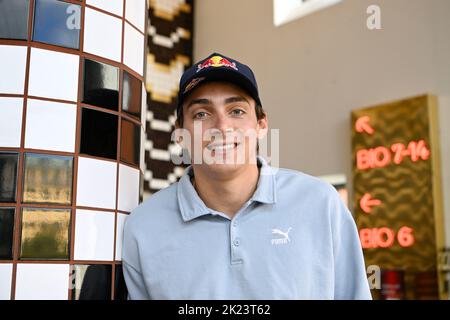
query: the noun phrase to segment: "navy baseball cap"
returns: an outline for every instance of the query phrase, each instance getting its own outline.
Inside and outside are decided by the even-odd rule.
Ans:
[[[243,64],[236,60],[225,56],[219,53],[213,53],[204,59],[196,63],[184,72],[180,80],[179,87],[177,111],[177,115],[180,115],[183,103],[185,97],[189,95],[191,91],[199,85],[207,82],[220,81],[228,82],[236,85],[245,91],[255,100],[257,105],[262,105],[259,96],[257,83],[253,71],[247,65]]]

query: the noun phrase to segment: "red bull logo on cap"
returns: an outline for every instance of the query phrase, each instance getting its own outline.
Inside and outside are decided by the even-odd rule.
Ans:
[[[198,72],[203,69],[210,67],[230,67],[234,69],[234,70],[238,70],[238,69],[235,62],[232,62],[227,59],[220,56],[214,56],[204,61],[203,63],[199,64],[196,72]]]

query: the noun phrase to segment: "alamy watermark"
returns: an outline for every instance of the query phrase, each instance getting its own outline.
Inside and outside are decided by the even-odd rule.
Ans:
[[[72,30],[80,30],[81,26],[81,7],[78,5],[69,5],[66,10],[66,13],[69,15],[66,21],[66,25],[67,29]]]
[[[377,265],[370,265],[366,267],[367,280],[368,278],[369,287],[372,291],[372,289],[380,290],[381,288],[381,268]]]
[[[369,15],[366,21],[366,25],[369,30],[378,30],[382,29],[381,22],[381,8],[377,5],[371,5],[367,7],[366,13],[369,14]]]
[[[279,129],[264,130],[248,129],[236,129],[220,130],[216,128],[210,128],[203,131],[202,122],[194,122],[194,128],[192,133],[188,130],[184,128],[175,129],[172,133],[171,140],[180,147],[178,153],[171,153],[171,160],[175,165],[186,164],[227,164],[231,165],[250,164],[256,164],[256,154],[266,159],[274,169],[279,167]]]

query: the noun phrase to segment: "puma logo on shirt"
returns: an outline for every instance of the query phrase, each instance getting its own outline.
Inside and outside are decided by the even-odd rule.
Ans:
[[[276,229],[272,229],[272,234],[275,234],[283,236],[283,238],[276,238],[271,240],[271,244],[273,245],[277,245],[286,244],[290,242],[289,233],[290,232],[292,228],[290,226],[286,232],[283,232],[282,230],[275,228]]]

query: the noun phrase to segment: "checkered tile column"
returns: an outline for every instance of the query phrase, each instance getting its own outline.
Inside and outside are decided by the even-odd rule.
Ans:
[[[125,299],[126,295],[121,265],[123,227],[128,215],[142,200],[144,168],[144,144],[146,117],[145,63],[147,16],[147,0],[85,0],[79,1],[35,0],[2,0],[0,4],[0,299]]]
[[[171,140],[171,135],[176,119],[176,99],[178,91],[178,82],[183,72],[192,62],[193,0],[182,0],[178,1],[168,0],[149,0],[149,20],[147,44],[148,48],[147,61],[147,73],[146,80],[148,109],[146,119],[146,139],[144,143],[146,168],[144,176],[144,197],[165,187],[176,181],[184,172],[184,168],[171,164],[170,155],[178,150]]]

